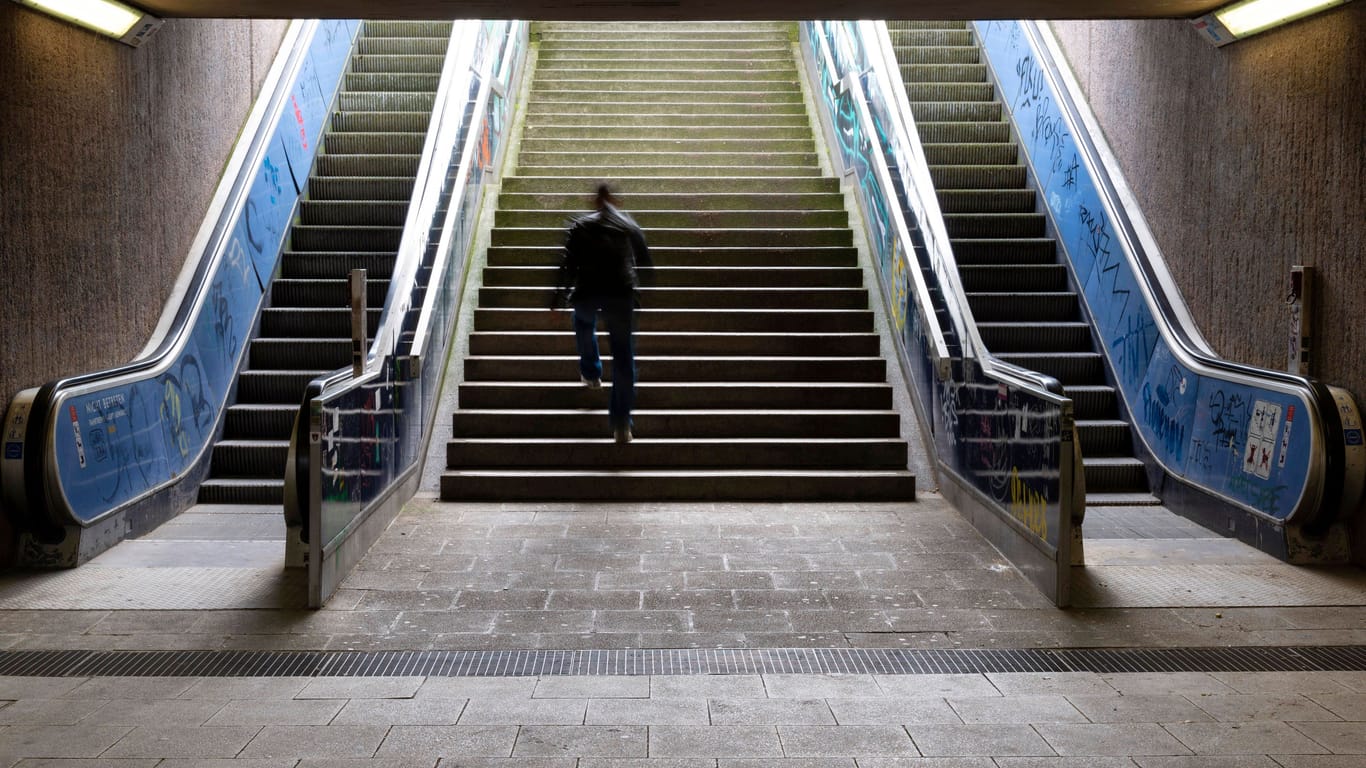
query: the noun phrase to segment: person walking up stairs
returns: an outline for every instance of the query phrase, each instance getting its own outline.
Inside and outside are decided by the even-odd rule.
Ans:
[[[541,41],[515,173],[504,180],[478,297],[440,493],[444,500],[903,500],[914,498],[915,484],[892,395],[838,180],[822,174],[796,68],[790,23],[555,23],[538,25]],[[633,442],[619,445],[609,431],[607,392],[580,383],[574,337],[562,316],[545,311],[547,293],[555,285],[566,222],[584,211],[598,182],[609,182],[650,240],[656,284],[641,290]]]

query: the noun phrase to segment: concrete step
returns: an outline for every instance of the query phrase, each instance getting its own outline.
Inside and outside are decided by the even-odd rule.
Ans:
[[[564,43],[542,48],[538,58],[538,66],[560,66],[572,62],[626,62],[632,64],[646,61],[670,64],[677,62],[704,65],[714,62],[724,62],[739,66],[755,62],[793,61],[791,45],[785,42],[753,43],[738,51],[732,47],[704,48],[673,45],[666,41],[658,41],[652,45],[617,44],[610,47]]]
[[[540,195],[555,194],[577,194],[577,203],[584,206],[601,178],[611,178],[614,182],[614,189],[624,200],[634,200],[637,194],[723,194],[746,195],[757,193],[780,194],[829,194],[841,197],[838,180],[811,172],[784,178],[775,178],[771,175],[753,176],[719,173],[713,176],[686,176],[668,177],[660,175],[633,177],[620,174],[604,175],[586,175],[581,167],[577,175],[566,171],[553,176],[538,176],[527,174],[510,175],[503,179],[502,192]]]
[[[445,500],[504,500],[705,501],[709,500],[752,501],[913,501],[916,479],[907,471],[841,470],[616,470],[604,469],[575,471],[553,470],[533,471],[519,467],[514,470],[465,470],[444,472],[441,477],[441,497]],[[621,450],[631,450],[628,443]]]
[[[550,116],[559,119],[572,115],[591,115],[597,117],[624,115],[651,117],[657,115],[703,116],[717,115],[742,120],[752,117],[774,117],[807,116],[805,103],[794,99],[779,101],[746,101],[742,99],[722,102],[697,98],[695,94],[669,101],[655,101],[625,100],[621,95],[609,94],[595,100],[585,94],[563,93],[552,99],[542,99],[528,104],[526,108],[527,121],[531,124]]]
[[[637,405],[642,409],[669,410],[696,409],[792,409],[815,408],[851,409],[892,409],[892,390],[886,382],[637,382]],[[480,409],[507,409],[533,403],[538,407],[554,409],[603,408],[606,389],[590,389],[571,378],[555,382],[469,381],[459,384],[458,395],[460,407]]]
[[[540,112],[529,116],[524,124],[524,136],[581,135],[585,131],[592,135],[629,135],[638,130],[673,131],[693,133],[727,135],[734,132],[777,130],[782,131],[806,131],[805,135],[810,136],[810,125],[806,115],[798,112],[749,112],[737,106],[728,110],[720,108],[710,113],[659,112],[649,113],[618,112],[614,113]]]
[[[867,307],[867,294],[864,288],[714,288],[706,287],[648,288],[638,290],[641,306],[653,309],[774,309],[800,310],[815,309],[861,309]],[[549,292],[544,288],[484,287],[479,290],[479,306],[486,308],[536,308],[549,306]]]
[[[591,153],[597,157],[605,153],[633,156],[639,153],[695,154],[706,153],[744,153],[766,157],[795,155],[803,157],[809,154],[814,156],[814,140],[809,136],[794,138],[769,138],[731,135],[724,137],[693,137],[670,131],[663,136],[600,138],[585,130],[571,138],[544,138],[530,137],[523,140],[521,152],[532,157],[570,153]]]
[[[600,142],[651,139],[662,141],[690,142],[704,139],[746,141],[783,139],[813,143],[811,128],[805,121],[799,122],[795,118],[779,117],[786,124],[760,125],[696,124],[702,122],[694,116],[679,116],[692,119],[692,125],[663,122],[641,120],[632,125],[586,123],[581,125],[546,123],[525,126],[523,136],[523,148],[531,141],[558,140],[582,141],[586,138]]]
[[[519,168],[538,167],[568,167],[577,172],[583,167],[667,167],[720,166],[732,168],[763,167],[793,168],[802,167],[814,170],[818,168],[817,157],[813,149],[793,149],[769,151],[748,151],[731,149],[701,150],[659,148],[655,149],[643,148],[639,150],[602,148],[593,147],[577,150],[541,151],[532,149],[519,152]]]
[[[894,411],[842,410],[741,410],[737,409],[662,411],[636,409],[632,415],[634,433],[640,436],[679,438],[790,438],[873,437],[896,438],[899,434],[899,415]],[[502,410],[458,409],[453,415],[453,435],[458,437],[591,438],[610,435],[605,394],[599,410],[508,409]]]
[[[873,329],[871,310],[849,310],[827,309],[799,311],[766,309],[689,309],[669,310],[645,308],[635,314],[641,332],[660,331],[699,332],[712,331],[735,332],[807,332],[829,333],[849,331],[864,332]],[[543,309],[498,309],[481,307],[475,310],[475,331],[562,330],[570,323],[569,313],[553,313]],[[299,366],[271,366],[277,368]]]
[[[600,84],[604,91],[613,90],[616,83],[632,83],[642,85],[658,81],[689,82],[710,82],[724,85],[737,82],[749,84],[768,82],[792,83],[796,81],[798,74],[794,60],[789,59],[785,61],[776,60],[739,67],[726,67],[711,63],[704,65],[673,65],[653,60],[613,64],[577,62],[573,65],[562,63],[537,64],[536,84],[549,88],[575,88],[562,83],[579,83],[586,80]]]
[[[636,360],[640,380],[698,382],[775,382],[798,381],[829,382],[883,382],[886,376],[885,361],[879,357],[778,357],[772,358],[729,356],[638,356]],[[464,369],[466,381],[561,381],[577,378],[578,358],[572,351],[564,355],[510,356],[466,356]],[[612,380],[610,353],[603,357],[604,381]]]
[[[693,209],[673,210],[654,210],[633,208],[630,213],[653,241],[653,232],[672,229],[704,228],[727,229],[801,229],[847,227],[849,218],[845,209],[808,210],[804,209],[754,210]],[[583,214],[582,210],[567,209],[557,210],[520,210],[500,207],[493,220],[496,228],[562,228],[565,222]]]
[[[787,247],[826,246],[847,247],[853,244],[852,231],[846,227],[810,228],[741,229],[655,228],[648,231],[650,246],[681,247]],[[552,246],[563,244],[564,227],[522,228],[499,228],[493,230],[491,234],[491,246]],[[333,250],[327,246],[340,242],[351,242],[342,235],[332,234],[328,239],[308,240],[309,247],[303,247],[296,240],[295,247],[300,249]],[[370,242],[357,239],[358,245]],[[376,236],[375,242],[387,242]],[[396,240],[391,247],[397,248]]]
[[[650,248],[651,256],[658,268],[674,266],[695,268],[714,267],[720,268],[779,267],[805,268],[828,267],[857,267],[857,251],[851,247],[826,246],[816,247],[707,247],[703,246],[681,247],[666,247],[652,244]],[[558,266],[562,255],[562,247],[553,245],[537,246],[497,246],[488,248],[488,265],[493,266]]]
[[[550,106],[559,102],[579,102],[601,94],[604,98],[603,104],[637,105],[646,104],[667,105],[684,112],[691,108],[710,112],[719,105],[734,104],[749,106],[764,104],[804,106],[800,93],[789,88],[767,89],[735,83],[729,88],[719,88],[715,84],[705,83],[706,88],[692,86],[690,81],[662,81],[655,83],[648,89],[637,86],[627,90],[625,83],[619,88],[602,92],[590,87],[591,81],[571,87],[533,87],[530,97]]]
[[[903,471],[907,461],[907,444],[899,438],[657,438],[640,438],[623,447],[609,438],[458,438],[448,442],[447,467],[451,469],[512,467],[563,469],[575,468],[596,469],[607,467],[622,469],[657,468],[732,468],[755,469],[838,468]]]
[[[639,221],[642,213],[649,212],[695,211],[707,215],[717,212],[755,211],[845,211],[843,195],[827,192],[709,192],[687,193],[670,191],[664,192],[621,192],[617,194],[624,207]],[[577,216],[589,207],[589,200],[581,189],[570,192],[505,192],[499,196],[499,211],[529,210],[555,211],[558,216]]]
[[[700,356],[710,355],[766,357],[792,355],[825,356],[875,356],[879,354],[879,340],[875,334],[826,334],[808,333],[792,334],[643,332],[635,334],[637,355],[677,355]],[[470,335],[469,353],[473,355],[555,355],[572,354],[575,350],[574,333],[567,328],[563,331],[475,332]],[[606,332],[598,334],[601,350],[610,349]]]
[[[626,178],[646,179],[653,176],[668,178],[693,177],[715,177],[727,184],[737,177],[746,178],[773,177],[770,188],[781,184],[785,186],[795,177],[823,178],[817,165],[735,164],[736,158],[729,159],[734,164],[699,163],[688,165],[660,165],[624,164],[608,153],[609,157],[593,159],[599,172],[587,188],[591,191],[598,182],[612,182],[614,190],[620,184],[619,179]],[[588,165],[538,165],[523,161],[517,170],[520,176],[563,176],[579,180]],[[718,156],[714,160],[724,163],[724,159]]]
[[[667,266],[657,265],[653,271],[654,285],[658,287],[761,287],[788,288],[801,286],[854,288],[862,286],[863,271],[856,267],[723,267]],[[512,286],[549,288],[556,285],[559,272],[558,265],[516,267],[490,266],[483,271],[484,286]]]

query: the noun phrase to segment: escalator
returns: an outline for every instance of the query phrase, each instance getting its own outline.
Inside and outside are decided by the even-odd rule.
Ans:
[[[452,29],[452,22],[410,21],[368,21],[363,24],[356,46],[280,259],[279,276],[270,284],[268,303],[261,316],[259,335],[250,341],[247,365],[238,377],[236,402],[227,408],[222,437],[213,447],[209,475],[199,489],[199,503],[280,505],[284,499],[284,478],[291,432],[306,387],[313,379],[350,364],[352,351],[348,273],[353,269],[367,270],[367,338],[373,338],[385,302]]]
[[[1074,405],[1078,441],[1082,450],[1087,507],[1159,504],[1150,490],[1143,462],[1135,455],[1134,436],[1121,412],[1116,390],[1107,380],[1104,360],[1052,236],[1005,116],[999,92],[989,81],[987,66],[966,22],[887,21],[887,26],[971,311],[985,346],[1001,360],[1057,378]]]

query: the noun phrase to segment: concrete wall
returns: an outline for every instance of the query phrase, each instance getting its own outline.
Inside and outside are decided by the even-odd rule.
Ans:
[[[1285,303],[1291,264],[1313,265],[1319,274],[1314,376],[1348,388],[1366,405],[1366,145],[1366,3],[1356,3],[1220,49],[1207,44],[1185,21],[1054,22],[1053,26],[1201,329],[1213,347],[1226,358],[1284,370],[1288,321]]]
[[[169,20],[141,49],[133,49],[7,2],[0,5],[0,195],[0,378],[0,395],[7,403],[16,391],[57,378],[127,362],[146,344],[186,258],[226,159],[288,25],[283,21]]]

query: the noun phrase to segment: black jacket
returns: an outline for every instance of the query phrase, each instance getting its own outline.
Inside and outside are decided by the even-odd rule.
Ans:
[[[556,293],[552,299],[551,307],[562,306],[569,303],[634,296],[642,284],[651,284],[653,265],[642,230],[629,215],[610,205],[603,209],[575,219],[568,225]]]

